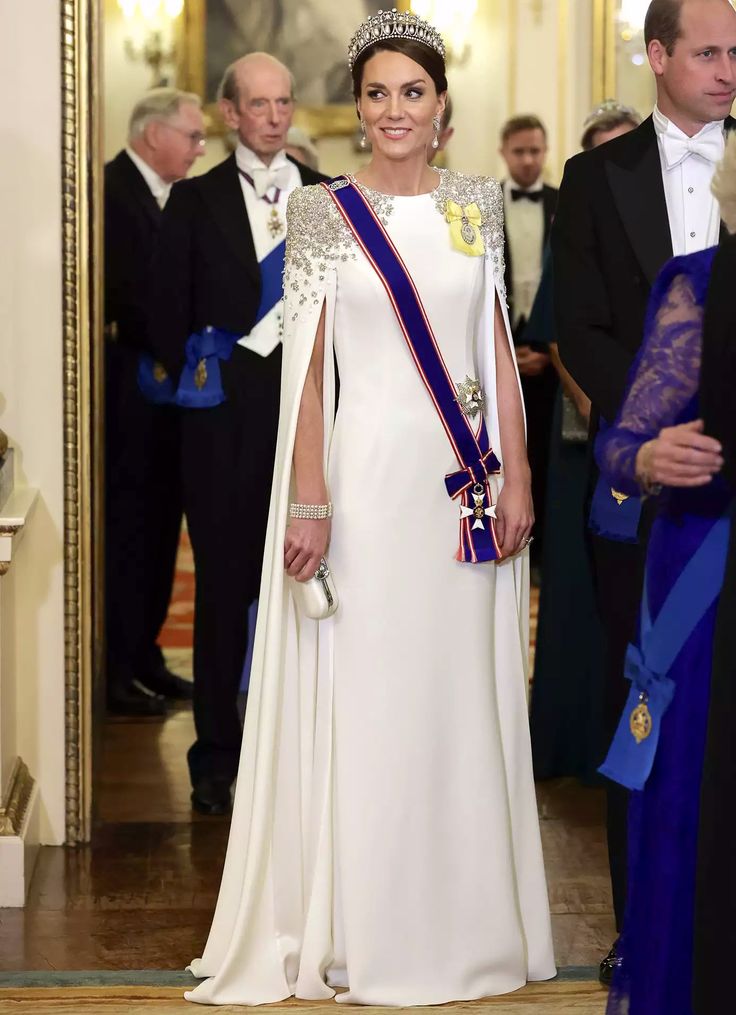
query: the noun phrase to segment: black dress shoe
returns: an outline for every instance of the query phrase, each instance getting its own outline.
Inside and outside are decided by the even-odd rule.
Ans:
[[[601,960],[599,968],[599,980],[605,987],[610,987],[615,969],[620,965],[621,960],[617,952],[618,940],[612,946],[608,954]]]
[[[178,676],[167,669],[164,664],[155,670],[142,675],[136,682],[156,694],[172,700],[191,700],[193,696],[193,683]]]
[[[207,779],[200,779],[194,786],[191,796],[192,807],[199,813],[208,816],[217,816],[229,814],[231,808],[231,802],[230,783],[221,780]]]
[[[107,701],[108,712],[113,715],[140,718],[162,718],[166,715],[167,709],[165,699],[161,696],[144,689],[140,689],[131,684],[126,687],[112,689],[108,692]]]

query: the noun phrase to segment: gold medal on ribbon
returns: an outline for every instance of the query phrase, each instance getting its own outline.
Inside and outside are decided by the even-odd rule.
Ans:
[[[650,736],[652,728],[652,719],[650,711],[648,707],[646,695],[642,694],[639,702],[630,714],[630,730],[638,745]]]
[[[453,248],[469,256],[480,256],[484,254],[485,248],[480,231],[480,227],[483,221],[479,207],[475,202],[463,207],[450,199],[446,201],[445,217],[450,226],[450,235]]]
[[[194,375],[194,382],[198,390],[202,390],[207,383],[208,375],[206,364],[206,359],[201,358],[197,366]]]
[[[153,376],[155,381],[160,384],[167,380],[168,376],[167,372],[164,367],[160,362],[156,361],[153,366]]]

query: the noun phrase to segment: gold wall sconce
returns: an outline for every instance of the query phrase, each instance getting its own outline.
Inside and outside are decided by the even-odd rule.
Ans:
[[[172,80],[164,72],[165,67],[172,67],[174,78],[177,61],[176,24],[184,9],[184,0],[117,0],[129,30],[124,43],[126,56],[133,61],[140,61],[150,68],[152,76],[152,87],[171,84]]]
[[[467,62],[471,53],[470,40],[473,21],[477,8],[477,0],[411,0],[411,9],[414,13],[427,20],[438,30],[445,40],[447,51],[447,64],[453,66],[461,66]]]

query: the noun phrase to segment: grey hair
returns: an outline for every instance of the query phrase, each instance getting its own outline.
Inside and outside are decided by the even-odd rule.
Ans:
[[[241,57],[234,61],[225,69],[217,90],[216,98],[218,102],[224,100],[230,101],[237,109],[239,101],[239,89],[237,77],[237,69],[244,57]],[[277,59],[266,53],[252,53],[245,56],[266,56],[275,63],[280,64],[288,74],[290,82],[291,98],[295,97],[296,84],[294,74]]]
[[[724,156],[717,168],[711,186],[712,191],[719,204],[721,216],[729,232],[736,233],[736,135],[731,131],[727,138]]]
[[[173,118],[179,111],[182,104],[192,104],[202,108],[202,99],[196,94],[169,87],[162,87],[150,90],[135,104],[130,117],[128,135],[130,141],[140,136],[150,122],[157,120],[167,120]]]

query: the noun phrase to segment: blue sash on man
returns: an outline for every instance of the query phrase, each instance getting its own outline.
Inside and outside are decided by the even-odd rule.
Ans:
[[[225,399],[219,364],[220,360],[229,360],[235,345],[241,336],[209,325],[200,332],[192,334],[187,341],[185,348],[185,361],[176,395],[176,405],[188,408],[208,408],[221,404]],[[284,239],[259,263],[261,279],[261,297],[253,328],[265,317],[283,297],[283,274],[286,244]]]
[[[673,698],[676,688],[668,673],[695,629],[717,598],[722,587],[731,520],[725,515],[715,522],[672,586],[654,622],[650,616],[646,576],[642,603],[639,644],[628,646],[624,675],[631,681],[632,687],[607,758],[598,771],[631,790],[642,790],[652,770],[663,717]]]
[[[460,541],[456,557],[458,561],[475,563],[498,559],[500,555],[494,528],[495,512],[488,477],[500,473],[500,464],[491,447],[483,413],[477,434],[467,414],[462,410],[458,397],[458,387],[450,376],[413,280],[386,231],[358,187],[345,177],[339,177],[328,184],[321,184],[333,200],[384,287],[421,378],[428,391],[460,467],[457,471],[444,476],[449,497],[459,500],[461,508]]]

